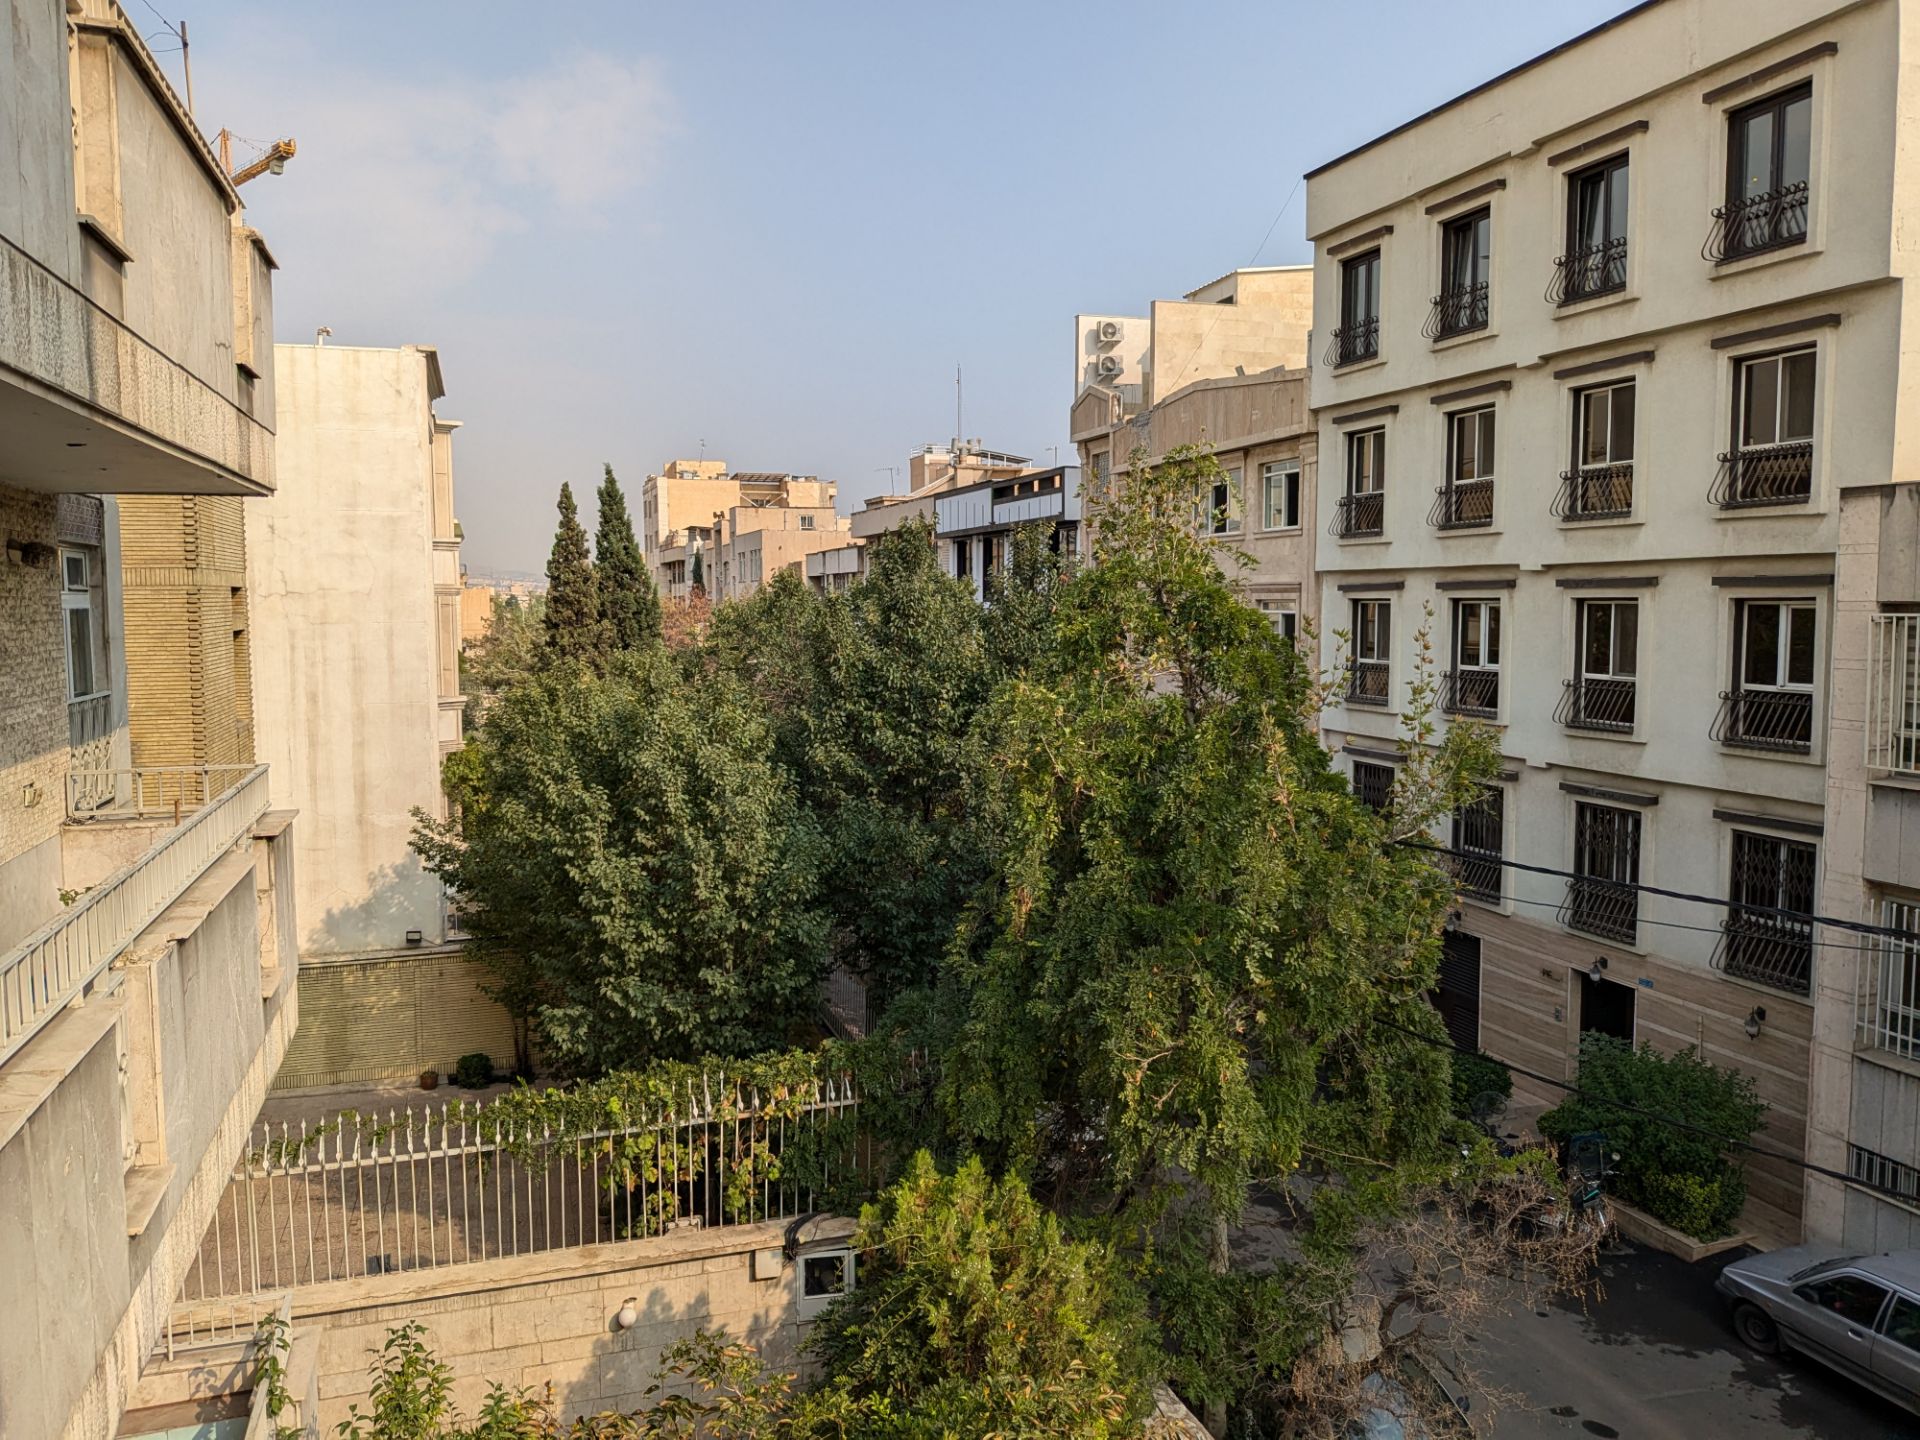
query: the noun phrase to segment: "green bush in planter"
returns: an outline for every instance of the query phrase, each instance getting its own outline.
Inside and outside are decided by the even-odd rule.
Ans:
[[[1513,1087],[1511,1073],[1502,1065],[1480,1051],[1468,1053],[1456,1052],[1451,1058],[1451,1108],[1456,1117],[1474,1120],[1474,1103],[1489,1093],[1498,1095],[1503,1101],[1510,1099]]]
[[[1760,1127],[1767,1109],[1749,1077],[1702,1061],[1692,1047],[1664,1056],[1648,1044],[1637,1049],[1612,1037],[1590,1033],[1582,1038],[1578,1078],[1579,1091],[1539,1119],[1541,1134],[1560,1143],[1581,1132],[1603,1132],[1610,1151],[1619,1156],[1611,1186],[1623,1197],[1697,1239],[1716,1239],[1730,1227],[1745,1199],[1744,1172],[1725,1142],[1749,1142]],[[1699,1183],[1685,1186],[1679,1176]]]
[[[455,1065],[452,1079],[460,1088],[472,1089],[482,1088],[493,1082],[494,1066],[490,1056],[481,1052],[472,1052],[459,1058]]]

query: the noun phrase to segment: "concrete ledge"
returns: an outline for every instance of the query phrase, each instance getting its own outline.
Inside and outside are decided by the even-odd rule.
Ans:
[[[1753,1245],[1755,1238],[1750,1232],[1740,1231],[1721,1239],[1709,1241],[1695,1240],[1614,1196],[1609,1196],[1607,1202],[1614,1221],[1621,1234],[1638,1244],[1678,1257],[1690,1263],[1733,1249]]]

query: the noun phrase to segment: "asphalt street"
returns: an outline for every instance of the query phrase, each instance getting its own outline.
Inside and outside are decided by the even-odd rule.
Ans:
[[[1541,1309],[1515,1308],[1471,1339],[1481,1369],[1497,1383],[1525,1393],[1531,1405],[1501,1412],[1491,1431],[1495,1440],[1558,1440],[1589,1436],[1621,1440],[1715,1440],[1719,1437],[1815,1437],[1831,1440],[1920,1440],[1920,1419],[1807,1360],[1759,1355],[1744,1348],[1729,1329],[1724,1302],[1712,1286],[1719,1267],[1736,1257],[1727,1254],[1692,1266],[1663,1254],[1626,1247],[1603,1265],[1603,1293],[1593,1298],[1552,1303]]]

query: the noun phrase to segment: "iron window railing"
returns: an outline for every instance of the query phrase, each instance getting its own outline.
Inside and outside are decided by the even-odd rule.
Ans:
[[[1384,491],[1374,491],[1341,496],[1336,502],[1335,511],[1329,526],[1329,532],[1337,538],[1350,538],[1381,535],[1384,527]]]
[[[1884,929],[1903,933],[1876,937],[1861,968],[1857,1005],[1860,1043],[1907,1056],[1920,1055],[1920,903],[1884,896],[1880,902],[1879,925]]]
[[[1323,363],[1335,368],[1376,357],[1379,352],[1379,318],[1377,315],[1334,329]]]
[[[1810,994],[1812,946],[1811,924],[1776,915],[1746,911],[1736,907],[1722,922],[1723,933],[1715,958],[1716,966],[1731,975],[1799,995]]]
[[[1879,1190],[1892,1192],[1920,1202],[1920,1168],[1850,1143],[1848,1149],[1848,1173],[1854,1180]]]
[[[1391,809],[1395,774],[1393,766],[1356,760],[1353,764],[1353,790],[1356,798],[1376,812],[1385,813]]]
[[[1489,283],[1483,281],[1449,288],[1433,297],[1430,313],[1421,333],[1430,340],[1442,339],[1486,328],[1489,318]]]
[[[1389,668],[1388,661],[1356,658],[1350,661],[1346,697],[1349,703],[1384,706],[1389,703]]]
[[[1631,944],[1637,941],[1638,908],[1637,895],[1641,818],[1637,812],[1608,805],[1581,803],[1576,808],[1573,870],[1558,915],[1562,924],[1587,934]]]
[[[1800,503],[1810,499],[1813,464],[1813,441],[1802,440],[1742,447],[1719,455],[1720,468],[1708,494],[1711,502],[1723,510]]]
[[[1710,726],[1710,738],[1729,747],[1786,753],[1810,754],[1812,725],[1812,694],[1804,691],[1738,689],[1720,692],[1720,708]]]
[[[1461,892],[1474,898],[1497,904],[1502,898],[1504,795],[1497,787],[1488,787],[1479,799],[1457,809],[1452,818],[1453,869],[1456,884]]]
[[[1496,669],[1480,667],[1463,667],[1443,673],[1441,678],[1440,707],[1447,714],[1492,718],[1498,715],[1500,692],[1500,672]]]
[[[1568,305],[1624,290],[1626,283],[1627,259],[1627,238],[1621,236],[1573,250],[1556,258],[1554,275],[1546,292],[1548,302],[1557,305]]]
[[[1582,677],[1564,682],[1563,695],[1554,715],[1555,722],[1567,728],[1629,733],[1635,725],[1637,680],[1628,678],[1604,678]]]
[[[1427,519],[1434,528],[1444,530],[1490,526],[1493,516],[1494,480],[1489,478],[1451,482],[1437,488],[1435,502]]]
[[[1813,845],[1738,830],[1734,833],[1728,907],[1712,963],[1725,973],[1799,995],[1810,994],[1813,940],[1812,910],[1817,856]]]
[[[1868,703],[1864,762],[1871,768],[1902,774],[1920,774],[1920,614],[1889,614],[1869,616]]]
[[[1563,521],[1572,522],[1631,516],[1633,503],[1633,462],[1626,461],[1607,465],[1578,467],[1561,472],[1559,489],[1550,507],[1551,513]]]
[[[1715,208],[1712,227],[1702,249],[1703,258],[1715,263],[1724,263],[1806,240],[1809,184],[1802,180]]]
[[[1637,895],[1633,885],[1591,877],[1575,877],[1568,880],[1566,895],[1558,911],[1559,920],[1569,928],[1594,936],[1631,944],[1637,941]]]

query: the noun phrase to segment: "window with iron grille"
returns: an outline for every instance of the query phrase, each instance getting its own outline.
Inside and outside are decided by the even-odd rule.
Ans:
[[[1444,338],[1485,328],[1489,317],[1491,220],[1490,209],[1483,209],[1446,221],[1442,229],[1442,284],[1426,328],[1429,338]]]
[[[1708,243],[1708,258],[1725,261],[1806,240],[1811,163],[1812,85],[1801,84],[1730,113],[1726,204],[1715,213],[1716,227]]]
[[[1380,251],[1375,249],[1342,262],[1340,324],[1334,333],[1326,361],[1336,367],[1374,357],[1379,353]]]
[[[1353,790],[1356,797],[1373,810],[1384,813],[1390,809],[1395,769],[1390,765],[1355,760],[1352,764]]]
[[[1579,601],[1576,613],[1576,668],[1556,716],[1559,722],[1572,728],[1625,732],[1633,730],[1637,712],[1637,601],[1608,599]]]
[[[1709,497],[1722,509],[1796,503],[1810,499],[1815,421],[1816,350],[1811,346],[1773,354],[1743,358],[1735,362],[1733,445],[1723,456]]]
[[[1442,679],[1442,708],[1451,714],[1496,717],[1500,704],[1501,605],[1499,601],[1464,599],[1453,601],[1452,665]]]
[[[1889,1191],[1906,1198],[1920,1202],[1920,1168],[1851,1143],[1848,1148],[1848,1173],[1854,1179],[1875,1188]]]
[[[1639,811],[1597,803],[1577,802],[1575,809],[1573,870],[1560,918],[1572,929],[1630,944],[1637,942],[1638,891],[1642,820]]]
[[[1716,960],[1725,973],[1799,994],[1810,993],[1813,936],[1811,914],[1814,908],[1817,852],[1814,844],[1736,829],[1733,833],[1729,901]]]
[[[1635,382],[1625,380],[1574,392],[1573,464],[1564,475],[1554,511],[1563,520],[1574,521],[1626,516],[1632,513],[1636,394]]]
[[[1859,1006],[1862,1042],[1907,1056],[1920,1055],[1920,902],[1883,895],[1879,905],[1879,926],[1898,934],[1876,937],[1865,977]]]
[[[1465,895],[1497,904],[1502,897],[1504,810],[1504,792],[1501,787],[1488,785],[1477,799],[1457,809],[1452,816],[1452,842],[1458,887]]]
[[[1721,694],[1721,706],[1710,732],[1713,738],[1730,747],[1805,754],[1811,749],[1818,609],[1812,600],[1738,600],[1735,605],[1735,645],[1733,686]]]
[[[1378,705],[1387,705],[1390,695],[1391,601],[1383,599],[1365,599],[1353,601],[1352,644],[1353,648],[1347,697],[1350,702]]]
[[[1568,232],[1565,253],[1556,261],[1556,275],[1549,299],[1562,306],[1622,290],[1626,284],[1629,158],[1622,153],[1571,174],[1568,183]]]
[[[1448,415],[1448,469],[1430,520],[1439,529],[1453,529],[1491,524],[1492,516],[1495,467],[1495,412],[1490,406]]]
[[[1376,427],[1351,433],[1346,438],[1345,492],[1338,502],[1332,528],[1334,534],[1341,537],[1375,535],[1383,531],[1385,434],[1384,428]]]

